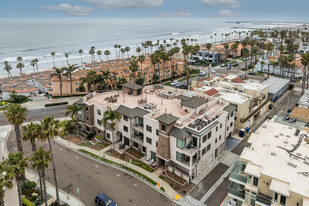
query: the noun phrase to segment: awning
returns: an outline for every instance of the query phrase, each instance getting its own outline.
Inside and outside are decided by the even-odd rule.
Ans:
[[[246,173],[255,177],[260,178],[260,174],[261,166],[256,165],[249,162],[249,164],[248,162],[244,171]]]
[[[270,186],[270,190],[275,192],[278,193],[279,193],[287,197],[291,196],[290,195],[289,190],[289,183],[274,179],[272,179]]]
[[[122,134],[119,130],[118,132],[117,130],[116,135],[121,135]]]

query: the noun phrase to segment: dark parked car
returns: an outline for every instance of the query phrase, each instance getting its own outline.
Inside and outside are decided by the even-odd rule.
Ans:
[[[284,117],[283,116],[282,120],[290,120],[290,117],[288,116]]]
[[[290,82],[296,82],[296,79],[292,79],[294,78],[290,79]]]
[[[254,72],[250,72],[247,74],[251,75],[255,75],[255,73]]]
[[[234,63],[233,66],[234,67],[238,66],[238,63]]]
[[[102,193],[101,193],[95,198],[95,202],[97,206],[117,206],[117,204],[110,198],[106,195]]]

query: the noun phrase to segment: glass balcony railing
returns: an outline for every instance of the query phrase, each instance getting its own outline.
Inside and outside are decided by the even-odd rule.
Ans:
[[[244,184],[247,182],[247,178],[245,173],[244,172],[246,165],[246,164],[240,161],[236,161],[232,169],[230,174],[229,178],[232,182],[233,180],[239,182],[240,182]]]
[[[259,193],[256,198],[256,202],[258,203],[262,203],[264,205],[270,206],[272,202],[272,197],[265,195],[261,193]]]
[[[236,197],[243,199],[244,201],[245,197],[245,190],[243,185],[238,184],[234,182],[232,182],[229,187],[228,192],[231,195],[238,196]]]

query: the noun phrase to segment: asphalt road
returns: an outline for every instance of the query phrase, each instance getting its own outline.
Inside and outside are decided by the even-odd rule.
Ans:
[[[67,192],[76,196],[76,189],[80,188],[80,198],[86,206],[95,206],[94,200],[95,196],[102,192],[110,196],[119,206],[141,206],[145,205],[150,206],[156,206],[161,205],[167,206],[176,204],[143,182],[132,176],[111,167],[107,166],[66,148],[58,144],[53,142],[52,145],[55,156],[54,155],[57,170],[58,182],[59,188]],[[15,134],[12,130],[8,140],[8,148],[10,152],[17,152]],[[32,155],[30,143],[23,143],[23,146],[26,156],[30,157]],[[47,176],[47,180],[53,184],[52,164],[50,163],[46,176]],[[38,146],[44,146],[47,150],[49,145],[38,142]]]

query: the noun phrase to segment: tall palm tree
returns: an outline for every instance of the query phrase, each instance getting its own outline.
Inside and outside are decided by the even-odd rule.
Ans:
[[[30,61],[30,64],[33,68],[34,70],[34,74],[36,72],[35,69],[35,67],[36,63],[34,59]]]
[[[17,57],[18,64],[17,62],[16,68],[20,69],[20,75],[22,75],[22,70],[24,67],[25,66],[22,62],[22,57],[18,56],[20,57]]]
[[[64,54],[64,55],[66,59],[67,63],[67,65],[69,65],[68,58],[69,58],[69,54],[67,53]]]
[[[129,58],[130,47],[126,46],[124,49],[126,53],[127,51],[127,57]]]
[[[114,47],[116,51],[116,58],[118,58],[118,54],[117,51],[118,45],[116,44],[115,43]]]
[[[132,60],[130,62],[129,68],[131,72],[132,78],[133,76],[134,84],[136,81],[136,73],[138,70],[139,66],[137,60],[134,58],[132,58]]]
[[[51,52],[51,54],[53,61],[53,67],[55,67],[55,61],[54,56],[55,58],[55,52]]]
[[[274,49],[274,45],[270,42],[266,44],[267,56],[266,54],[268,61],[268,77],[269,79],[270,67],[270,62],[268,58],[269,57],[269,53]]]
[[[21,137],[20,125],[26,121],[27,113],[27,109],[18,104],[11,104],[8,108],[6,112],[4,114],[11,125],[14,125],[14,129],[15,131],[17,144],[18,150],[19,152],[23,152]]]
[[[225,43],[224,46],[224,47],[226,51],[226,59],[225,59],[227,62],[229,48],[229,44]]]
[[[104,55],[106,55],[108,61],[108,56],[112,53],[108,50],[105,50],[104,53]]]
[[[109,91],[109,83],[108,82],[110,78],[110,71],[107,69],[102,71],[101,70],[103,78],[106,83],[106,86]]]
[[[84,106],[80,106],[75,102],[74,101],[73,105],[71,105],[67,106],[67,113],[66,111],[65,116],[67,116],[71,114],[72,121],[76,122],[75,123],[76,133],[77,138],[78,136],[78,131],[79,133],[78,129],[79,125],[78,112],[81,111],[82,111],[83,107]]]
[[[101,58],[102,52],[103,51],[99,50],[98,49],[97,54],[99,57],[100,63],[102,61]]]
[[[55,73],[52,73],[50,77],[52,78],[53,77],[57,77],[59,81],[60,87],[60,94],[62,98],[62,82],[63,68],[59,68],[55,67],[53,68],[54,72]]]
[[[38,60],[37,58],[35,59],[34,60],[36,66],[37,72],[39,72],[38,67],[39,58]]]
[[[301,95],[303,95],[305,90],[306,74],[306,69],[309,64],[309,54],[308,52],[303,54],[302,55],[301,62],[304,68],[303,67],[302,83],[302,88]]]
[[[122,58],[124,58],[124,56],[125,52],[126,52],[124,48],[120,48],[120,52],[122,53]]]
[[[140,61],[141,67],[141,72],[143,75],[143,70],[142,65],[145,60],[146,57],[144,55],[140,55],[138,58],[139,63]]]
[[[11,189],[13,188],[13,184],[12,182],[13,178],[12,169],[5,163],[7,162],[1,162],[0,165],[0,175],[1,173],[0,180],[0,206],[4,206],[4,201],[5,193],[7,189]]]
[[[279,62],[277,61],[272,61],[271,64],[273,68],[273,73],[275,73],[275,69],[279,64]]]
[[[81,59],[81,65],[84,70],[83,60],[82,56],[83,54],[83,50],[81,49],[80,48],[79,52]]]
[[[23,181],[23,178],[25,174],[25,171],[28,166],[28,158],[24,158],[23,156],[23,152],[20,152],[16,153],[10,153],[7,160],[6,159],[6,164],[8,164],[11,169],[13,176],[16,181],[18,189],[18,192],[19,206],[22,206],[22,190],[21,186]]]
[[[79,68],[75,65],[68,65],[68,67],[64,67],[62,68],[64,72],[64,76],[68,77],[70,80],[70,86],[71,98],[73,94],[72,91],[72,75],[74,71],[78,69]]]
[[[137,46],[136,51],[139,56],[141,51],[142,51],[140,47],[138,47]]]
[[[206,47],[208,51],[209,54],[209,50],[210,50],[212,46],[209,42],[208,44],[207,42]],[[210,65],[208,61],[208,77],[210,77]]]
[[[192,72],[192,69],[188,66],[187,65],[183,68],[185,69],[183,70],[186,75],[187,79],[187,86],[189,89],[189,82],[190,84],[189,80]]]
[[[243,56],[245,59],[245,80],[247,76],[247,68],[248,70],[247,65],[247,60],[249,56],[249,50],[246,48],[244,48],[243,51]]]
[[[36,151],[32,154],[35,155],[31,158],[32,164],[32,168],[35,169],[42,174],[42,179],[44,191],[44,197],[45,205],[47,205],[47,199],[46,182],[46,178],[45,169],[48,168],[49,162],[51,162],[52,158],[51,157],[51,151],[45,151],[42,146],[41,148],[40,146],[39,150]],[[41,195],[42,196],[43,196],[42,192]]]
[[[51,139],[54,139],[59,133],[59,129],[60,125],[59,124],[59,120],[54,120],[54,117],[52,116],[48,117],[45,117],[44,120],[42,120],[40,121],[42,126],[42,135],[43,135],[47,138],[49,146],[49,150],[51,151],[51,156],[53,167],[53,172],[56,190],[56,193],[57,205],[59,205],[59,198],[58,183],[57,179],[56,170],[54,159],[53,152],[52,153]]]
[[[43,135],[42,137],[41,129],[41,125],[31,122],[31,123],[27,125],[22,127],[22,138],[24,142],[30,141],[32,148],[32,150],[33,154],[36,150],[37,152],[36,144],[36,140],[40,140],[45,141],[45,137]],[[40,171],[39,172],[40,191],[41,202],[43,202],[43,198],[42,193],[43,195],[42,179],[42,175]]]
[[[5,64],[4,69],[8,74],[8,78],[10,75],[12,78],[12,76],[11,72],[12,68],[8,61],[4,61],[4,66]]]
[[[81,82],[84,84],[87,83],[88,92],[90,92],[91,88],[91,85],[93,85],[93,91],[96,91],[95,84],[95,82],[97,78],[97,73],[95,71],[91,70],[88,72],[87,72],[86,76],[81,78]]]
[[[121,120],[121,115],[116,112],[117,111],[110,109],[112,108],[108,106],[106,111],[104,112],[103,117],[101,122],[106,130],[107,124],[109,122],[110,122],[109,126],[112,131],[113,150],[115,150],[114,131],[115,133],[116,127],[116,122]]]
[[[93,64],[95,61],[95,48],[93,45],[89,51],[90,56],[91,54],[91,60]]]

